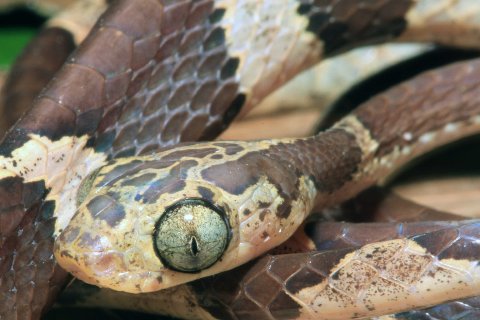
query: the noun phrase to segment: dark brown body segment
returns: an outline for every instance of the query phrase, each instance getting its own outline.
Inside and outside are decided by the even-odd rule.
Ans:
[[[54,301],[57,294],[63,287],[68,274],[57,266],[52,254],[53,248],[52,236],[55,222],[53,217],[54,203],[41,201],[46,193],[43,182],[25,184],[18,178],[9,178],[0,181],[0,319],[37,319]],[[60,68],[75,47],[72,36],[68,31],[58,28],[48,28],[43,30],[30,42],[16,61],[2,89],[0,104],[1,115],[0,134],[4,133],[31,105],[34,99]]]
[[[382,156],[391,152],[396,146],[401,147],[411,144],[424,134],[442,129],[446,124],[465,121],[465,124],[480,112],[480,96],[477,91],[480,84],[480,58],[464,63],[459,63],[443,68],[441,73],[434,71],[426,73],[404,84],[395,87],[386,93],[373,98],[354,112],[360,121],[371,131],[373,138],[379,142],[381,146],[375,156]],[[403,139],[403,133],[408,133],[409,139]]]
[[[250,152],[234,161],[228,161],[222,164],[208,167],[202,171],[202,178],[209,182],[232,194],[240,194],[260,180],[262,176],[266,176],[269,182],[274,185],[284,200],[275,213],[279,218],[287,218],[292,208],[292,202],[298,199],[299,195],[300,177],[305,176],[312,180],[318,191],[327,193],[332,192],[350,180],[358,165],[361,161],[361,150],[356,144],[355,138],[351,134],[340,129],[336,129],[323,133],[316,137],[300,140],[290,144],[282,143],[271,146],[265,150]]]
[[[74,50],[75,46],[72,35],[67,31],[56,27],[42,30],[25,48],[15,62],[13,68],[10,72],[0,93],[0,136],[3,136],[6,131],[19,119],[22,114],[30,108],[33,100],[46,85],[63,64],[70,53]]]
[[[212,136],[219,133],[231,119],[225,119],[224,115],[238,94],[238,85],[234,80],[234,72],[222,72],[224,65],[231,69],[224,41],[224,31],[209,20],[209,15],[214,12],[213,1],[194,1],[166,2],[147,0],[135,1],[118,1],[106,13],[89,36],[60,72],[57,77],[41,95],[30,112],[5,139],[0,149],[2,154],[8,154],[27,140],[27,133],[34,132],[56,139],[66,134],[84,135],[96,135],[98,149],[108,152],[111,156],[133,154],[186,140],[198,140],[202,135],[205,139],[206,127]]]
[[[413,5],[414,1],[410,0],[400,0],[396,1],[382,0],[363,1],[360,6],[359,1],[351,0],[328,1],[320,0],[300,0],[301,5],[298,10],[299,13],[308,17],[309,23],[307,30],[314,33],[323,41],[325,54],[330,55],[336,53],[343,52],[356,46],[375,43],[391,39],[401,34],[407,26],[405,15],[409,8]]]
[[[43,182],[25,184],[18,178],[7,178],[0,181],[0,202],[2,206],[0,217],[0,319],[38,319],[45,309],[52,304],[57,294],[63,287],[68,274],[56,264],[53,255],[53,242],[52,238],[55,220],[53,216],[54,203],[41,201],[45,191]]]

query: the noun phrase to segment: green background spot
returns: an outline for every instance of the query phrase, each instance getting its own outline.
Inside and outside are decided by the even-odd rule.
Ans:
[[[35,33],[36,31],[35,29],[25,28],[0,28],[0,68],[5,69],[11,64],[20,53],[24,47]]]

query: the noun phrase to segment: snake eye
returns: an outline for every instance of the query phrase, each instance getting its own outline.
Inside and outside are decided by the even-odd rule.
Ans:
[[[223,254],[228,244],[230,237],[230,228],[223,212],[206,201],[199,199],[184,199],[169,207],[166,210],[157,223],[154,238],[155,249],[157,254],[165,265],[175,270],[186,272],[196,272],[209,267],[217,261]]]

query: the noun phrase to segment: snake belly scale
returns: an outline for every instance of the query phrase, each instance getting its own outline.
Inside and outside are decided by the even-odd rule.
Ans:
[[[348,1],[315,2],[311,1],[263,2],[235,1],[118,1],[107,10],[83,44],[71,57],[28,112],[7,134],[0,146],[0,196],[3,219],[17,222],[2,228],[2,264],[7,271],[2,276],[3,306],[0,315],[8,319],[12,305],[20,318],[39,317],[47,301],[47,295],[38,293],[33,284],[41,282],[53,296],[66,277],[52,258],[39,251],[29,271],[14,261],[15,252],[26,252],[25,224],[29,222],[47,252],[56,238],[55,250],[57,259],[64,268],[85,281],[131,292],[153,291],[232,268],[258,255],[289,237],[313,207],[326,206],[349,198],[404,162],[438,145],[477,132],[479,123],[475,92],[478,63],[462,64],[418,78],[415,84],[402,87],[379,98],[338,123],[333,129],[312,138],[249,142],[216,142],[168,148],[152,156],[150,152],[178,142],[212,138],[227,126],[236,114],[253,106],[272,90],[321,58],[359,44],[396,37],[412,40],[418,39],[408,28],[421,29],[421,22],[434,31],[428,40],[459,44],[460,40],[445,32],[445,25],[466,19],[479,10],[472,1],[384,1],[364,1],[354,6]],[[203,199],[201,206],[219,216],[228,230],[223,252],[218,261],[194,273],[182,273],[168,267],[153,245],[155,226],[161,215],[183,200]],[[452,298],[478,294],[478,249],[457,256],[454,249],[452,268],[463,272],[451,272],[439,282],[459,285]],[[412,240],[391,241],[384,248],[399,246],[418,255],[428,255],[425,246]],[[404,96],[433,96],[435,102],[428,111],[400,98]],[[478,24],[472,19],[462,40],[467,47],[478,43]],[[455,96],[458,87],[469,100],[460,108],[444,97]],[[397,121],[396,104],[406,104],[404,121]],[[203,249],[198,237],[188,245],[194,255]],[[305,309],[311,318],[317,310],[307,303]],[[446,84],[446,78],[456,78],[456,86]],[[437,14],[446,7],[453,16]],[[433,8],[433,18],[429,20],[426,8]],[[431,83],[441,83],[440,89],[430,89]],[[257,21],[265,21],[265,27],[256,28]],[[385,98],[394,106],[385,106]]]

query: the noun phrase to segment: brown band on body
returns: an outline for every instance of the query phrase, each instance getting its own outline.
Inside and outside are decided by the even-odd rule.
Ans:
[[[424,235],[420,235],[413,238],[412,239],[426,249],[427,251],[441,259],[450,259],[476,261],[480,261],[480,243],[479,236],[480,220],[475,222],[473,221],[466,225],[455,229],[445,229]]]
[[[390,0],[358,1],[345,0],[335,1],[300,0],[300,5],[297,12],[308,17],[309,21],[307,30],[316,34],[318,38],[322,40],[324,44],[324,51],[326,55],[342,52],[357,46],[367,44],[378,43],[395,37],[401,34],[407,28],[406,14],[415,1],[408,0]]]
[[[280,186],[284,190],[292,181],[296,181],[301,174],[313,179],[319,191],[330,192],[342,185],[350,178],[361,158],[361,150],[356,145],[354,137],[350,134],[342,130],[337,129],[322,134],[317,137],[301,139],[289,144],[280,143],[272,146],[266,150],[250,152],[236,160],[205,168],[202,173],[202,177],[233,194],[240,194],[259,180],[262,175],[268,175],[270,181]],[[274,167],[278,166],[279,175],[274,173]],[[340,170],[332,170],[337,164]],[[287,188],[293,192],[294,188]],[[344,156],[346,151],[349,156]]]
[[[59,291],[63,288],[67,275],[56,263],[52,254],[54,241],[53,237],[55,220],[53,217],[54,203],[50,201],[45,202],[42,200],[45,190],[43,182],[36,182],[24,184],[20,178],[7,178],[0,181],[0,201],[2,208],[0,215],[0,287],[2,288],[0,298],[0,319],[9,319],[38,319],[41,315],[53,302]]]
[[[41,30],[23,50],[11,69],[0,94],[0,114],[2,114],[0,125],[0,135],[2,135],[19,119],[22,114],[30,108],[35,98],[60,68],[75,47],[72,35],[68,31],[55,27]]]
[[[298,170],[297,175],[305,175],[312,179],[317,190],[323,193],[329,193],[335,191],[347,182],[351,180],[352,176],[357,170],[362,158],[362,151],[358,145],[354,136],[350,133],[341,129],[333,129],[313,137],[305,139],[300,139],[291,144],[286,144],[280,143],[269,148],[267,152],[268,157],[278,162],[283,161],[293,165]]]
[[[480,59],[458,63],[436,70],[424,73],[407,82],[402,85],[396,86],[385,93],[371,99],[354,112],[357,117],[370,131],[372,136],[380,145],[376,153],[378,157],[391,153],[395,147],[403,147],[415,144],[422,135],[446,128],[447,124],[469,120],[480,112],[480,97],[478,89],[480,85]]]
[[[279,143],[271,146],[265,150],[250,152],[233,161],[211,166],[204,169],[201,174],[205,180],[232,194],[239,195],[265,177],[269,183],[275,186],[283,201],[276,211],[277,217],[286,218],[291,213],[292,202],[298,199],[300,180],[302,176],[312,180],[318,192],[329,193],[335,191],[351,179],[361,161],[362,153],[353,135],[341,129],[335,129],[311,138],[296,140],[292,143]]]
[[[142,35],[141,39],[134,41],[132,50],[121,53],[120,69],[113,63],[98,67],[96,55],[102,49],[98,47],[100,40],[87,42],[83,49],[84,57],[80,62],[100,70],[102,74],[113,75],[106,79],[106,92],[105,115],[96,134],[98,150],[108,150],[110,155],[130,155],[153,151],[162,146],[175,144],[181,141],[190,141],[211,138],[218,134],[225,126],[224,117],[234,104],[238,95],[238,83],[234,80],[236,68],[227,52],[224,29],[215,24],[219,11],[215,10],[213,1],[205,1],[200,3],[184,2],[160,8],[149,8],[140,10],[132,17],[132,10],[125,10],[120,14],[118,9],[112,23],[105,23],[104,37],[109,38],[110,28],[114,28],[117,24],[133,24],[136,20],[149,21],[144,17],[154,14],[158,24],[145,33],[142,26],[129,27],[125,34],[135,39]],[[119,45],[132,46],[130,39],[124,45],[122,36],[119,40]],[[120,7],[133,7],[131,3],[124,2]],[[133,66],[125,65],[131,58]]]
[[[37,101],[33,109],[9,134],[0,147],[1,154],[6,155],[27,141],[29,133],[37,133],[55,140],[67,134],[84,135],[96,135],[98,150],[106,151],[111,155],[130,155],[152,150],[164,145],[171,145],[184,140],[194,140],[211,138],[213,133],[218,134],[226,125],[225,115],[237,113],[232,108],[239,109],[239,86],[235,79],[236,65],[227,53],[224,30],[215,24],[216,14],[213,1],[172,3],[165,6],[155,1],[118,1],[109,9],[84,42]],[[210,136],[204,135],[208,131]]]
[[[457,226],[462,224],[461,222],[441,221],[438,222],[426,221],[419,222],[363,223],[349,223],[327,222],[322,223],[314,222],[305,224],[305,232],[314,243],[316,250],[332,250],[357,246],[362,246],[370,243],[410,237],[420,234],[433,232],[449,228],[453,225]],[[427,236],[430,240],[436,238],[430,234]]]

